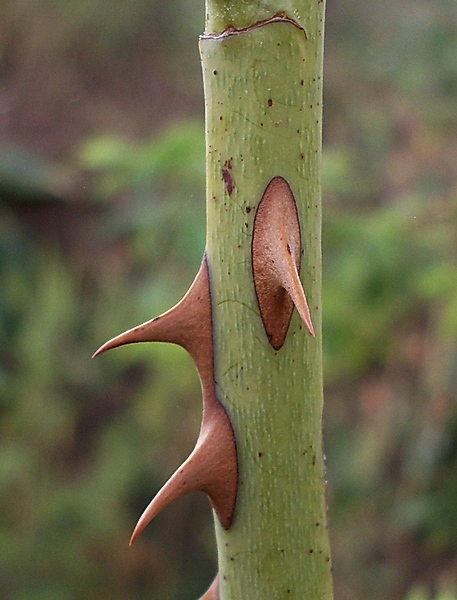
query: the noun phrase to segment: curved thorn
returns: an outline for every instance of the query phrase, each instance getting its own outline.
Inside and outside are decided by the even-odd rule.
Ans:
[[[301,240],[297,209],[292,190],[284,178],[277,176],[270,181],[265,190],[256,212],[252,242],[252,264],[255,289],[263,324],[270,344],[278,351],[283,345],[287,334],[294,305],[311,335],[315,336],[307,301],[299,275],[301,254]]]
[[[131,545],[152,520],[166,507],[175,500],[197,490],[196,480],[198,476],[198,457],[195,457],[195,450],[161,489],[149,504],[142,514],[136,525],[131,537],[129,545]]]
[[[223,527],[227,530],[232,521],[235,503],[237,486],[237,467],[236,450],[232,428],[224,409],[214,397],[214,403],[206,403],[202,426],[198,440],[193,452],[162,488],[146,508],[139,520],[135,528],[130,541],[130,545],[154,518],[167,506],[175,500],[195,491],[202,491],[207,494],[216,513]]]
[[[211,301],[207,260],[204,256],[199,272],[184,298],[174,307],[162,315],[128,331],[106,342],[93,356],[97,356],[105,351],[125,344],[150,341],[156,341],[176,343],[187,350],[195,362],[201,381],[203,397],[203,413],[202,424],[196,446],[190,456],[163,487],[145,510],[133,532],[130,545],[152,519],[164,508],[174,500],[196,490],[200,490],[206,493],[223,527],[227,529],[231,524],[235,506],[238,478],[236,446],[234,435],[228,416],[216,397],[214,380],[211,311]]]
[[[156,318],[142,324],[123,333],[116,336],[105,343],[91,356],[95,358],[108,350],[128,344],[133,343],[151,341],[152,333],[154,329],[154,322],[162,317],[156,317]]]
[[[108,350],[127,344],[153,341],[175,343],[185,348],[191,354],[200,372],[202,365],[202,355],[208,351],[208,347],[211,342],[211,319],[208,276],[206,260],[204,259],[198,273],[188,291],[179,303],[163,314],[115,337],[104,344],[94,353],[93,359]]]
[[[209,588],[199,600],[218,600],[219,598],[219,574],[217,574],[213,582]]]
[[[286,246],[285,252],[283,252],[282,260],[281,262],[283,267],[280,272],[281,282],[283,287],[287,291],[301,318],[311,335],[315,337],[314,328],[312,322],[308,304],[304,290],[298,272],[296,262],[288,251]]]

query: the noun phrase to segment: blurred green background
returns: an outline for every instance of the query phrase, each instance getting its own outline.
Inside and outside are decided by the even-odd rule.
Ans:
[[[0,597],[6,600],[195,600],[209,584],[216,569],[211,513],[205,498],[193,494],[167,509],[129,550],[129,535],[144,506],[194,446],[200,419],[199,383],[192,363],[183,350],[166,344],[130,346],[90,362],[91,353],[108,338],[171,307],[187,289],[200,263],[205,236],[203,104],[197,37],[203,28],[204,2],[149,0],[0,0]],[[329,514],[337,600],[457,600],[457,3],[453,0],[330,0],[327,9],[324,132],[324,287],[325,421]]]

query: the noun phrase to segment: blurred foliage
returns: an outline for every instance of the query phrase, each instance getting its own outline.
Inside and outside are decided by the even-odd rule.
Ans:
[[[405,600],[456,600],[457,596],[457,590],[455,586],[456,585],[442,584],[438,593],[431,598],[427,592],[423,587],[419,586],[415,586],[407,595]]]
[[[90,363],[90,354],[109,337],[165,311],[183,296],[197,270],[204,247],[204,159],[201,87],[196,39],[204,18],[186,1],[166,3],[155,0],[116,0],[108,13],[103,2],[5,0],[0,6],[0,132],[0,575],[0,597],[10,600],[155,600],[194,600],[209,583],[216,567],[209,507],[204,499],[194,495],[167,509],[130,550],[127,545],[131,529],[149,499],[192,448],[200,422],[199,383],[192,363],[181,349],[167,345],[137,345],[114,351]],[[327,26],[324,153],[324,347],[326,398],[325,413],[329,511],[337,600],[456,600],[457,555],[457,168],[456,164],[457,8],[454,0],[397,2],[336,0],[327,6]],[[172,115],[187,118],[170,124]]]

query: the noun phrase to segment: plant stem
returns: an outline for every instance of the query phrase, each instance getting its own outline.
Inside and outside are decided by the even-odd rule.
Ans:
[[[332,596],[329,543],[326,521],[325,484],[322,448],[321,249],[321,205],[320,196],[322,69],[324,3],[310,0],[270,2],[207,0],[207,26],[200,42],[206,105],[207,180],[207,255],[212,303],[215,390],[230,419],[237,446],[239,481],[235,514],[231,527],[225,531],[215,519],[220,573],[219,600],[330,600]],[[316,335],[312,338],[295,309],[283,347],[275,351],[268,339],[260,314],[254,285],[251,252],[255,214],[265,189],[274,177],[285,178],[295,198],[301,234],[301,275]]]

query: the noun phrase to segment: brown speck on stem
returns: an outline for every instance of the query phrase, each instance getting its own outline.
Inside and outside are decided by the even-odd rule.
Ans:
[[[233,167],[231,159],[226,160],[222,169],[222,180],[224,181],[227,194],[231,196],[232,193],[235,186],[231,173]]]

